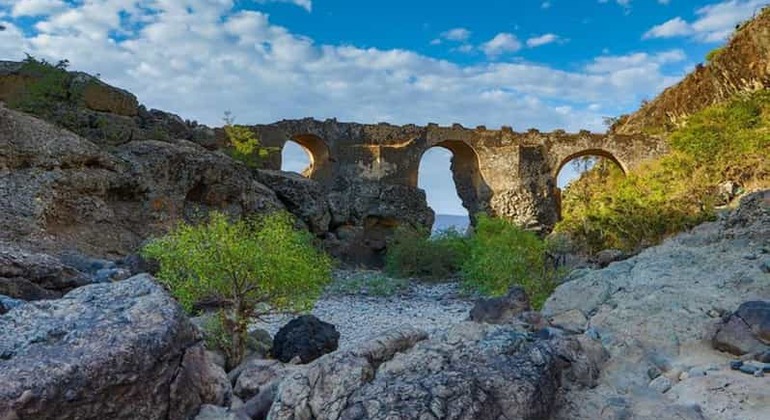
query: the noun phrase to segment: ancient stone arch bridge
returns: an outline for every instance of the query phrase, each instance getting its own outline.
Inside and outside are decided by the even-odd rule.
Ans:
[[[459,197],[471,215],[481,212],[508,217],[523,225],[548,229],[558,220],[560,208],[556,178],[562,166],[574,158],[587,155],[598,155],[614,160],[625,172],[632,171],[643,160],[657,156],[664,152],[663,143],[657,139],[642,135],[595,134],[585,131],[574,134],[557,131],[545,134],[534,129],[520,134],[507,127],[497,130],[489,130],[484,127],[466,128],[456,124],[451,127],[379,124],[372,125],[303,119],[282,121],[268,125],[252,126],[264,145],[281,148],[287,140],[293,140],[305,147],[311,156],[311,167],[306,175],[319,182],[330,195],[332,214],[335,207],[345,207],[344,202],[372,199],[352,209],[356,214],[347,218],[397,221],[406,219],[413,223],[432,224],[432,213],[427,217],[408,217],[427,207],[424,194],[416,188],[421,157],[430,147],[444,147],[453,153],[451,168]],[[280,169],[280,154],[276,154],[268,166]],[[338,224],[346,224],[344,213],[336,217]]]

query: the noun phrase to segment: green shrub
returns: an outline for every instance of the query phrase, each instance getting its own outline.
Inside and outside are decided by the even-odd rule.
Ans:
[[[192,312],[194,304],[201,299],[215,297],[228,303],[227,309],[220,312],[219,319],[227,336],[217,340],[228,346],[225,350],[230,368],[236,366],[243,357],[247,336],[247,326],[250,319],[275,309],[299,311],[309,309],[330,280],[331,261],[328,256],[316,250],[308,233],[294,229],[291,217],[284,213],[276,213],[258,218],[231,221],[223,214],[215,212],[210,214],[207,222],[196,225],[181,223],[167,235],[151,242],[143,250],[143,255],[160,263],[159,280],[166,285],[187,311]]]
[[[714,208],[722,202],[718,192],[720,183],[731,181],[750,189],[770,187],[770,92],[759,91],[739,96],[727,103],[709,107],[689,117],[685,125],[671,133],[667,139],[672,152],[661,158],[638,167],[627,177],[618,169],[602,174],[595,170],[588,171],[578,180],[570,184],[562,194],[562,219],[554,230],[570,235],[581,247],[592,253],[602,249],[617,248],[632,252],[657,243],[669,236],[714,218]]]
[[[724,51],[724,47],[718,47],[708,52],[706,56],[706,62],[708,63],[712,62],[721,55]]]
[[[520,285],[526,290],[534,307],[539,309],[555,287],[556,272],[546,264],[546,243],[535,234],[524,230],[507,220],[478,215],[474,233],[469,240],[469,253],[462,265],[462,276],[465,287],[479,292],[485,295],[497,296],[505,294],[512,285]]]
[[[232,158],[240,161],[253,168],[261,168],[272,152],[276,151],[276,148],[263,147],[253,130],[247,126],[239,125],[234,124],[234,119],[228,110],[223,119],[225,122],[224,130],[230,147],[227,152]]]
[[[426,229],[417,229],[405,227],[398,227],[388,246],[385,270],[389,275],[397,277],[418,277],[436,280],[445,279],[457,273],[467,252],[467,238],[455,229],[449,229],[439,232],[432,237]]]

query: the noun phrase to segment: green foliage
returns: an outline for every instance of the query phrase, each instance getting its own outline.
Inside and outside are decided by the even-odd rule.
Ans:
[[[295,230],[290,215],[283,213],[276,213],[258,218],[230,221],[223,213],[210,213],[208,222],[197,225],[181,223],[167,235],[151,242],[143,250],[143,255],[161,263],[158,277],[171,291],[185,309],[191,312],[195,303],[205,298],[215,297],[228,302],[228,310],[219,314],[222,326],[231,338],[228,354],[228,364],[237,365],[243,355],[249,319],[273,309],[298,311],[310,309],[330,279],[331,262],[329,257],[313,248],[311,236],[307,232]]]
[[[269,158],[271,152],[275,151],[274,148],[262,147],[260,141],[250,127],[234,124],[234,119],[229,111],[226,110],[224,119],[225,123],[224,130],[231,148],[227,151],[232,158],[240,161],[253,168],[258,168],[263,166],[263,162]]]
[[[468,246],[466,237],[454,229],[443,230],[432,237],[426,229],[417,229],[405,227],[398,227],[387,248],[385,271],[392,276],[399,277],[418,277],[436,280],[446,279],[459,271],[462,260],[467,253]]]
[[[82,92],[71,90],[72,75],[67,72],[68,60],[62,60],[55,64],[50,63],[43,59],[39,60],[31,55],[27,55],[18,74],[29,80],[18,96],[9,101],[10,107],[46,118],[52,117],[60,104],[79,104]]]
[[[754,93],[737,97],[728,103],[709,107],[691,116],[685,126],[674,131],[668,138],[671,152],[665,156],[636,169],[626,177],[618,168],[604,173],[594,170],[587,172],[577,181],[570,184],[562,195],[562,220],[556,227],[556,231],[568,234],[584,249],[591,252],[612,248],[634,251],[659,242],[666,237],[714,218],[714,207],[721,204],[718,185],[726,181],[733,181],[749,189],[770,186],[770,92],[759,91]]]
[[[712,62],[721,55],[724,51],[724,46],[713,49],[706,54],[706,62],[708,63]]]
[[[520,285],[526,290],[534,307],[539,309],[555,287],[557,273],[546,264],[546,243],[535,234],[524,230],[507,220],[479,215],[474,233],[471,237],[468,245],[469,253],[462,263],[462,276],[465,287],[487,295],[498,296],[506,293],[513,284]]]

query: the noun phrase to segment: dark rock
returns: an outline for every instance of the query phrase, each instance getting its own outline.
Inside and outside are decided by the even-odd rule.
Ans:
[[[734,314],[744,321],[757,338],[767,344],[770,344],[770,301],[751,301],[742,303]]]
[[[759,369],[756,366],[743,364],[745,365],[741,365],[738,369],[740,372],[752,375]]]
[[[653,380],[660,376],[662,372],[660,370],[657,366],[652,366],[647,370],[647,374],[650,380]]]
[[[406,328],[391,331],[376,339],[351,350],[335,352],[320,359],[285,379],[280,385],[268,417],[277,420],[306,420],[318,418],[363,419],[382,419],[387,418],[412,419],[436,418],[455,420],[518,418],[526,419],[549,418],[555,407],[557,393],[564,381],[580,377],[587,383],[595,382],[599,369],[593,357],[582,355],[583,343],[569,339],[569,345],[558,340],[530,342],[516,327],[467,322],[458,325],[441,335],[426,341],[426,334],[418,330]],[[585,374],[573,375],[566,373],[578,364]]]
[[[765,363],[770,363],[770,350],[767,351],[755,354],[755,360]]]
[[[470,319],[471,321],[495,324],[510,323],[520,314],[531,309],[529,299],[524,289],[518,286],[513,286],[505,296],[478,300],[470,312]]]
[[[592,262],[596,264],[598,267],[603,268],[609,265],[610,263],[623,260],[629,257],[625,252],[617,249],[607,249],[598,252],[592,259]]]
[[[257,420],[262,420],[266,419],[277,393],[279,382],[275,381],[263,386],[258,394],[246,401],[243,407],[238,410],[250,419]]]
[[[40,288],[57,292],[64,292],[89,283],[90,279],[78,270],[47,254],[35,252],[0,242],[0,278],[14,279],[21,279]],[[42,299],[51,297],[26,298],[20,297],[26,300]],[[11,294],[0,291],[0,294]]]
[[[114,283],[89,285],[75,290],[58,300],[29,302],[0,317],[0,356],[0,418],[15,419],[103,418],[116,419],[186,419],[195,412],[202,403],[220,404],[226,402],[227,384],[223,371],[215,366],[206,365],[202,346],[194,328],[181,309],[151,277],[145,275]]]
[[[331,215],[325,192],[319,183],[295,173],[282,171],[256,170],[255,175],[257,180],[275,192],[277,196],[290,212],[306,223],[310,230],[317,235],[328,232],[331,219]]]
[[[743,362],[739,360],[735,360],[730,362],[730,368],[733,370],[737,370],[741,368],[742,365],[743,367]]]
[[[144,273],[148,273],[154,275],[160,270],[160,266],[156,260],[147,260],[139,254],[132,254],[119,261],[119,266],[128,270],[134,275]]]
[[[762,352],[770,348],[758,339],[747,323],[734,312],[719,326],[717,331],[712,340],[713,347],[718,350],[741,356],[750,353]]]
[[[0,294],[14,298],[29,301],[48,299],[57,299],[63,295],[59,292],[45,289],[30,281],[24,278],[10,278],[0,277]]]
[[[324,322],[312,315],[303,315],[289,322],[278,331],[273,340],[273,355],[282,362],[287,363],[298,356],[302,363],[308,363],[320,357],[337,349],[340,334],[332,324]]]

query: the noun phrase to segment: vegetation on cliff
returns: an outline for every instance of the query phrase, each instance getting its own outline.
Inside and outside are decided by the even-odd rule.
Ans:
[[[660,242],[663,238],[713,218],[717,207],[730,198],[729,185],[737,185],[746,190],[750,190],[770,186],[770,92],[763,90],[737,96],[729,102],[708,107],[690,116],[682,127],[672,132],[666,139],[672,151],[661,159],[645,164],[626,177],[618,168],[601,167],[588,172],[563,192],[562,217],[555,230],[569,234],[583,248],[593,252],[608,248],[616,248],[632,251]]]
[[[225,308],[219,312],[218,323],[213,329],[222,334],[212,334],[219,342],[215,344],[224,350],[230,367],[238,366],[244,354],[249,320],[274,310],[300,311],[310,309],[330,279],[331,259],[313,247],[310,233],[294,229],[291,216],[284,213],[275,213],[257,218],[230,221],[223,213],[210,213],[208,222],[195,225],[181,223],[167,235],[151,242],[142,250],[145,257],[156,259],[161,265],[157,276],[171,291],[187,311],[192,312],[195,304],[201,300],[210,299],[224,302]]]

